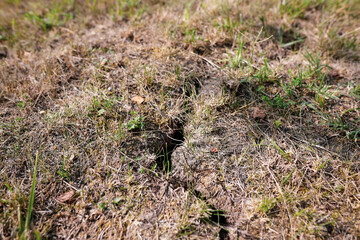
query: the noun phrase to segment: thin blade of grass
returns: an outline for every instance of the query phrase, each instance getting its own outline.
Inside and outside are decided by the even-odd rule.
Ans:
[[[283,44],[279,45],[283,48],[288,47],[293,45],[304,41],[304,39],[299,39],[297,40]]]
[[[270,140],[272,144],[278,152],[290,162],[291,162],[290,158],[289,158],[288,154],[285,153],[277,144],[277,143],[270,139]]]
[[[20,208],[20,205],[18,205],[18,216],[19,228],[18,232],[19,231],[18,233],[20,237],[21,237],[24,231],[24,229],[25,229],[23,220]]]
[[[32,185],[29,200],[26,217],[25,226],[25,234],[27,231],[30,223],[31,217],[31,216],[33,208],[34,200],[34,196],[36,184],[37,165],[38,161],[38,152],[36,155],[34,170],[33,174]]]

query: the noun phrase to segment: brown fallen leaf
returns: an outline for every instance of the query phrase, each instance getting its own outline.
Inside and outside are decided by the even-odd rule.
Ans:
[[[62,203],[64,203],[70,200],[75,193],[74,190],[71,190],[63,194],[56,198],[56,200]]]
[[[140,96],[133,96],[135,97],[131,98],[132,101],[138,104],[139,104],[143,103],[145,99]]]
[[[253,114],[253,118],[256,119],[263,119],[261,120],[265,119],[266,115],[265,111],[259,108],[255,108]]]
[[[217,153],[218,151],[218,149],[214,147],[212,147],[211,150],[212,153]]]

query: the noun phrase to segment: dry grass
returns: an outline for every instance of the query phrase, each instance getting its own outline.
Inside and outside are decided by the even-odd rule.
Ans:
[[[214,239],[357,239],[360,235],[359,199],[360,129],[360,21],[358,13],[360,6],[357,0],[341,1],[218,1],[214,0],[192,1],[75,1],[71,0],[39,1],[1,1],[0,8],[0,233],[1,239],[123,239]],[[29,228],[25,224],[34,171],[37,171],[34,206]],[[58,198],[74,190],[71,200]],[[136,103],[132,98],[139,95],[145,101]],[[39,156],[37,168],[33,169],[37,152]]]

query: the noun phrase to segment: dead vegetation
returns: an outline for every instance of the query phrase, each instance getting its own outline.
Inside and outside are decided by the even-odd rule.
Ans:
[[[0,6],[0,192],[0,235],[2,239],[148,239],[152,238],[169,239],[357,239],[360,235],[359,201],[360,125],[360,33],[359,4],[357,0],[341,1],[191,1],[77,1],[71,0],[39,1],[1,1]]]

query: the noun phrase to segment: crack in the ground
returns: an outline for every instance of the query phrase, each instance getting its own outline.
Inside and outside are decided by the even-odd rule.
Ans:
[[[156,159],[156,169],[164,173],[170,173],[173,169],[172,154],[176,148],[181,147],[185,139],[184,136],[184,127],[187,123],[184,121],[180,123],[174,124],[171,130],[167,132],[162,132],[159,147],[155,149]],[[180,186],[186,190],[189,190],[196,198],[200,199],[206,203],[209,209],[207,213],[208,216],[200,219],[202,223],[220,227],[218,234],[219,239],[227,239],[229,232],[225,227],[229,225],[225,210],[218,209],[211,205],[201,192],[189,186],[196,184],[194,183],[189,184],[187,181],[180,181],[173,175],[168,180],[170,185],[176,186]],[[216,79],[209,79],[209,77],[204,77],[204,79],[192,78],[187,80],[184,87],[184,95],[189,98],[193,93],[196,97],[202,94],[211,97],[216,94],[220,88],[221,82]],[[192,113],[192,109],[186,108],[185,112],[187,115]]]

